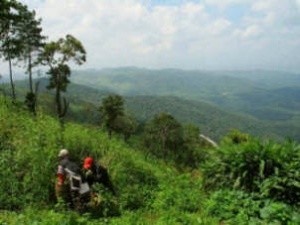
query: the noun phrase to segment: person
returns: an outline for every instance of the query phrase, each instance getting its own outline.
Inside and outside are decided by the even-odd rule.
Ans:
[[[57,172],[57,178],[55,190],[57,199],[63,201],[68,204],[68,207],[77,209],[80,208],[80,193],[79,193],[81,182],[82,184],[81,176],[81,172],[80,168],[77,164],[70,160],[69,155],[69,151],[66,149],[61,149],[58,155],[59,161]]]
[[[110,190],[113,195],[116,195],[116,193],[112,183],[110,179],[108,174],[107,169],[99,164],[97,164],[93,158],[89,156],[84,159],[83,167],[83,171],[85,178],[91,188],[95,183],[100,183]]]

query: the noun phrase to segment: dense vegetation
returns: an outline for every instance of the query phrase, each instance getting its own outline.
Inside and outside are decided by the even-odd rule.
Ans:
[[[2,211],[0,218],[2,223],[17,224],[21,221],[34,222],[42,224],[60,224],[60,219],[70,222],[65,224],[86,224],[89,217],[81,217],[69,211],[62,211],[56,203],[53,194],[58,150],[64,146],[70,150],[75,160],[80,164],[82,158],[88,154],[93,155],[109,168],[109,172],[119,195],[116,200],[104,193],[100,202],[99,210],[95,216],[108,215],[119,215],[114,217],[104,219],[116,224],[131,224],[135,221],[143,221],[148,223],[170,221],[196,219],[201,206],[201,200],[204,194],[200,188],[200,176],[193,176],[193,180],[190,173],[179,173],[174,167],[152,157],[143,154],[137,150],[131,149],[121,141],[113,138],[109,140],[106,134],[94,128],[89,128],[74,124],[66,124],[64,135],[64,143],[59,142],[61,133],[58,121],[43,114],[38,114],[36,118],[1,98],[1,188],[1,210],[12,210],[12,212]],[[22,210],[23,214],[16,217],[13,211]],[[34,213],[38,208],[43,210],[42,215]],[[179,209],[180,214],[173,218]],[[91,220],[93,224],[97,224],[96,220]],[[186,202],[188,198],[194,201]]]
[[[218,224],[221,220],[227,224],[297,224],[300,222],[299,202],[300,198],[300,146],[296,143],[289,141],[283,143],[267,142],[261,142],[249,136],[236,131],[227,135],[218,149],[203,148],[196,150],[203,153],[204,157],[198,160],[197,168],[191,170],[186,167],[179,166],[170,159],[161,160],[148,152],[128,146],[125,142],[115,136],[109,139],[106,133],[96,128],[70,123],[66,124],[62,140],[60,126],[57,120],[40,112],[35,117],[18,106],[11,104],[9,100],[1,97],[0,111],[1,141],[0,150],[1,168],[0,223],[5,224],[62,224],[95,224]],[[94,156],[104,165],[108,168],[113,182],[118,191],[118,197],[114,197],[99,187],[100,198],[96,210],[83,215],[66,210],[56,203],[53,193],[58,150],[63,147],[70,149],[73,157],[79,164],[88,153]]]

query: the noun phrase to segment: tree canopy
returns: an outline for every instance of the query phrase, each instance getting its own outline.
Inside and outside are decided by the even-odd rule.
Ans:
[[[146,125],[144,137],[144,142],[146,146],[153,151],[156,155],[166,157],[170,156],[171,153],[176,155],[178,150],[182,147],[183,142],[182,135],[183,130],[181,124],[171,115],[167,113],[158,114]]]
[[[9,0],[2,0],[0,4],[0,57],[3,57],[9,64],[9,70],[12,94],[12,98],[15,99],[15,90],[13,78],[12,65],[12,60],[24,60],[27,65],[27,71],[29,75],[29,93],[33,94],[32,75],[32,69],[33,65],[32,58],[32,53],[40,49],[43,44],[43,40],[46,38],[42,34],[41,19],[37,19],[35,11],[30,11],[27,6],[15,0],[7,1]],[[32,110],[35,111],[34,107]],[[35,102],[32,104],[35,105]]]
[[[56,94],[55,95],[56,106],[57,112],[57,116],[61,119],[64,117],[67,111],[67,103],[65,98],[61,99],[61,92],[65,92],[68,84],[70,82],[69,78],[71,74],[71,70],[68,63],[73,62],[79,65],[83,64],[86,60],[86,52],[81,42],[73,36],[68,34],[65,38],[61,38],[56,41],[52,41],[46,44],[45,45],[43,50],[39,56],[39,61],[40,63],[49,67],[48,74],[50,75],[48,89],[55,89]]]
[[[108,96],[102,100],[102,103],[99,109],[104,127],[107,129],[110,138],[111,136],[113,131],[116,131],[116,125],[115,127],[116,119],[119,117],[124,115],[124,99],[119,95],[110,95]]]

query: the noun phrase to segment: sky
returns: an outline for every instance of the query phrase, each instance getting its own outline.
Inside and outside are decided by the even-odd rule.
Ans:
[[[87,61],[82,68],[100,68],[133,66],[153,69],[170,68],[209,70],[250,70],[257,69],[280,70],[300,72],[300,0],[163,0],[19,0],[36,11],[38,17],[42,18],[42,24],[45,35],[51,40],[55,40],[68,34],[72,34],[81,41],[87,52]]]

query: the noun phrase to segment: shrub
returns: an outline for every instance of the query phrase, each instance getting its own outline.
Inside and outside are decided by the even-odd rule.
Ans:
[[[231,130],[229,134],[223,138],[222,142],[229,144],[240,144],[248,142],[250,139],[250,135],[249,135],[245,133],[243,133],[236,129],[232,129],[234,130]]]
[[[277,224],[285,225],[292,224],[300,224],[300,213],[292,209],[292,207],[286,204],[278,202],[269,201],[265,201],[264,207],[260,210],[260,216],[263,220],[269,224]]]
[[[91,216],[95,218],[104,217],[119,216],[120,214],[119,202],[115,196],[113,196],[111,192],[101,184],[95,184],[93,187],[93,193],[92,198],[88,205],[87,212],[91,214]]]
[[[294,224],[299,224],[300,215],[298,211],[292,207],[286,204],[279,202],[275,202],[269,199],[265,200],[260,199],[256,194],[250,194],[242,191],[234,190],[223,189],[215,192],[211,194],[210,198],[206,201],[207,209],[208,213],[219,218],[222,221],[226,221],[225,224],[233,224],[231,225],[239,224],[244,225],[253,224],[279,224],[283,225]]]
[[[300,178],[299,174],[300,168],[299,145],[289,142],[281,144],[270,142],[264,142],[262,143],[257,140],[253,140],[239,145],[224,145],[207,161],[203,167],[204,180],[206,188],[220,188],[224,187],[239,188],[246,191],[261,193],[261,198],[271,198],[283,201],[288,203],[295,204],[300,203]]]
[[[280,167],[276,168],[274,176],[270,176],[261,183],[260,187],[260,191],[266,196],[272,197],[277,200],[285,202],[289,204],[294,205],[300,206],[300,146],[293,142],[288,141],[279,147],[276,155],[277,157],[276,159]]]
[[[123,163],[122,168],[119,168],[118,172],[115,177],[116,185],[120,190],[121,194],[120,198],[121,204],[123,209],[134,210],[145,207],[151,205],[152,201],[158,185],[158,181],[156,177],[150,169],[144,168],[133,162],[128,160]]]
[[[164,183],[159,186],[159,190],[156,196],[155,201],[152,206],[154,209],[167,210],[171,208],[175,209],[181,212],[187,212],[192,213],[199,212],[202,206],[203,198],[203,193],[201,189],[201,182],[200,178],[192,177],[186,173],[182,175],[168,178]]]
[[[249,221],[251,217],[255,218],[258,216],[259,204],[261,202],[253,201],[250,195],[242,191],[234,190],[223,189],[215,192],[211,194],[210,198],[206,201],[206,210],[212,215],[217,217],[221,220],[230,220],[236,218],[241,218],[247,221]]]

